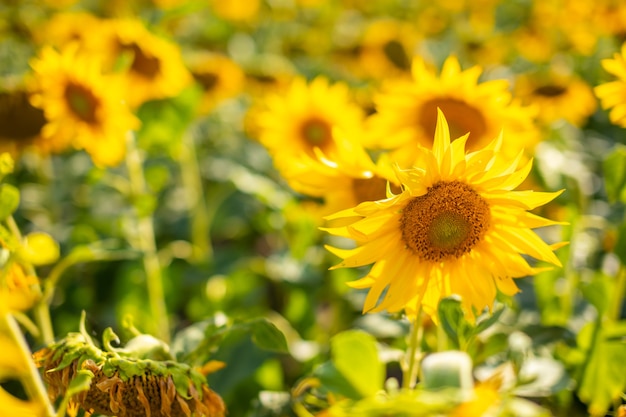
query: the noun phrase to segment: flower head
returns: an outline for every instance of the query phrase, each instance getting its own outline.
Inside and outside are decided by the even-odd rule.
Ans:
[[[378,112],[369,119],[373,133],[367,146],[390,149],[394,152],[394,159],[403,167],[409,166],[413,162],[417,152],[417,145],[431,147],[437,118],[437,108],[442,109],[449,121],[449,126],[454,138],[472,132],[466,146],[470,152],[482,148],[503,130],[508,134],[505,150],[508,156],[514,157],[520,149],[534,145],[538,138],[538,132],[533,124],[534,112],[532,108],[522,106],[515,101],[508,90],[508,82],[504,79],[479,82],[482,70],[478,65],[463,71],[457,58],[451,55],[444,63],[439,75],[432,71],[422,59],[414,59],[412,67],[413,80],[396,80],[388,83],[383,92],[374,99]]]
[[[333,268],[373,265],[366,277],[350,283],[353,288],[369,289],[363,310],[367,312],[406,310],[407,315],[415,317],[421,308],[433,318],[440,299],[453,294],[461,296],[463,309],[470,320],[485,308],[491,308],[498,290],[507,295],[512,295],[519,291],[513,279],[537,273],[541,268],[532,267],[523,255],[556,265],[561,264],[553,252],[559,245],[549,246],[531,229],[558,223],[527,212],[546,203],[560,194],[528,191],[514,191],[530,172],[532,160],[521,165],[522,151],[512,160],[504,157],[501,150],[502,135],[483,148],[467,154],[465,150],[468,134],[451,142],[448,123],[439,110],[433,148],[419,147],[415,168],[397,171],[398,180],[403,186],[400,194],[389,193],[386,199],[364,203],[327,217],[328,220],[341,219],[352,220],[347,226],[324,229],[330,234],[355,240],[358,247],[352,249],[326,248],[344,260]]]
[[[595,95],[599,98],[604,109],[611,109],[609,115],[611,122],[622,127],[626,127],[626,43],[623,43],[620,53],[615,53],[612,59],[606,59],[602,60],[602,65],[605,70],[619,79],[605,83],[595,87]]]
[[[60,152],[72,147],[86,150],[97,165],[117,165],[125,154],[126,132],[137,127],[139,122],[124,103],[122,86],[116,77],[103,75],[99,60],[79,53],[77,43],[72,43],[59,52],[51,47],[45,47],[31,65],[34,71],[33,92],[30,103],[43,110],[47,123],[41,131],[42,139],[37,145],[45,150]]]
[[[334,160],[337,152],[337,147],[333,134],[335,126],[350,131],[358,127],[362,119],[362,110],[349,100],[349,91],[346,85],[342,83],[330,84],[325,78],[319,77],[308,83],[302,78],[295,79],[285,94],[270,95],[266,101],[266,109],[258,111],[255,115],[258,131],[259,141],[266,147],[278,166],[302,155],[307,155],[312,158],[317,158],[316,152],[321,151],[329,160]]]

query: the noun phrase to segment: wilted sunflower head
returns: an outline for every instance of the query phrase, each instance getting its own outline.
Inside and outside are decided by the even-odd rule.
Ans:
[[[208,387],[205,377],[196,370],[187,365],[173,361],[162,361],[150,359],[138,359],[121,350],[112,352],[100,350],[81,333],[70,333],[67,337],[51,346],[38,351],[34,355],[38,367],[42,368],[44,380],[47,385],[50,398],[54,401],[60,396],[64,396],[72,381],[79,375],[89,375],[90,381],[89,388],[71,397],[68,410],[75,415],[79,409],[108,416],[127,417],[223,417],[226,412],[224,404],[220,396]]]

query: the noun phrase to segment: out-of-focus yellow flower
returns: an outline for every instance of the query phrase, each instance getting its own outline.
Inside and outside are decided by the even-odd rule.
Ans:
[[[101,24],[102,20],[90,13],[84,12],[62,12],[52,16],[52,17],[41,25],[35,28],[34,35],[36,40],[39,44],[43,44],[62,47],[71,42],[79,42],[82,48],[89,49],[89,45],[93,44],[93,35],[98,33],[98,26]],[[84,29],[89,27],[89,31]]]
[[[192,78],[183,61],[180,49],[176,44],[149,31],[141,21],[132,19],[117,19],[105,21],[99,34],[101,48],[105,63],[105,69],[118,72],[124,75],[125,83],[125,97],[132,108],[136,107],[147,101],[166,98],[175,96],[191,83]]]
[[[199,109],[201,113],[207,113],[224,100],[234,97],[242,91],[245,83],[245,75],[241,68],[233,61],[225,55],[213,53],[204,53],[191,56],[187,61],[187,65],[193,77],[200,85],[204,92]]]
[[[34,73],[32,104],[37,107],[43,109],[47,122],[42,131],[43,140],[37,144],[46,151],[60,152],[72,147],[86,150],[91,156],[95,164],[111,166],[118,164],[124,158],[126,136],[127,132],[138,127],[139,122],[124,103],[123,99],[124,87],[118,77],[102,75],[100,62],[93,57],[79,54],[77,43],[72,43],[59,52],[51,47],[45,47],[37,58],[31,62]]]
[[[318,77],[309,83],[303,78],[294,79],[287,92],[278,92],[267,97],[265,101],[266,108],[255,113],[259,141],[268,149],[278,167],[288,163],[295,158],[305,155],[315,159],[320,152],[329,160],[334,160],[338,149],[333,134],[336,127],[349,131],[359,127],[363,117],[362,110],[350,100],[348,86],[342,83],[330,84],[326,78]]]
[[[242,21],[250,21],[257,17],[261,6],[260,0],[231,0],[227,1],[219,0],[210,0],[210,4],[215,14],[219,17],[226,20],[239,22]]]
[[[513,279],[535,274],[543,269],[530,266],[524,255],[559,266],[560,262],[553,252],[560,244],[549,246],[532,229],[559,223],[532,214],[528,211],[545,204],[560,194],[528,191],[514,191],[530,172],[531,162],[521,163],[521,153],[515,158],[505,157],[502,135],[483,147],[466,154],[467,135],[452,141],[446,120],[439,111],[432,148],[419,146],[415,168],[396,171],[403,190],[400,194],[388,193],[386,200],[367,202],[327,217],[328,220],[347,220],[348,225],[323,229],[333,235],[353,239],[358,246],[353,249],[343,249],[327,246],[328,250],[343,260],[333,268],[373,265],[366,276],[349,284],[354,288],[369,289],[363,308],[363,312],[404,311],[412,319],[422,310],[435,320],[438,303],[442,298],[455,294],[461,297],[463,310],[470,321],[486,308],[491,309],[498,290],[508,296],[519,291]]]
[[[35,291],[35,287],[38,283],[36,276],[27,275],[22,267],[13,261],[8,264],[3,266],[0,275],[0,314],[4,314],[14,311],[25,311],[32,307],[39,298],[39,291]]]
[[[359,142],[360,130],[348,131],[335,129],[333,137],[337,151],[333,160],[329,160],[320,152],[317,159],[307,155],[295,156],[289,159],[281,159],[278,164],[278,169],[291,187],[295,190],[308,196],[319,197],[323,198],[324,203],[318,212],[320,217],[355,206],[362,202],[385,199],[388,182],[395,192],[399,190],[399,184],[390,163],[386,158],[382,157],[379,163],[375,164],[365,149]]]
[[[597,101],[594,95],[592,87],[574,74],[558,74],[553,72],[549,74],[535,74],[525,73],[519,76],[515,83],[515,95],[521,99],[525,104],[536,105],[539,110],[538,119],[547,125],[558,120],[565,120],[574,125],[580,127],[585,123],[588,118],[597,109]]]
[[[412,25],[402,21],[390,19],[380,19],[372,22],[365,28],[359,48],[358,70],[373,78],[385,78],[409,73],[412,58],[415,53],[419,38],[418,34]]]
[[[621,53],[615,53],[612,59],[606,59],[602,60],[602,66],[607,72],[617,77],[617,80],[601,84],[595,87],[594,91],[596,95],[600,100],[601,104],[604,109],[610,109],[609,115],[611,122],[622,127],[626,127],[626,42],[621,47]]]
[[[457,58],[451,55],[444,63],[439,75],[429,68],[423,59],[415,58],[412,69],[413,79],[409,81],[405,80],[392,80],[374,100],[378,113],[373,115],[369,120],[372,133],[368,138],[367,147],[393,150],[393,160],[404,166],[409,166],[413,163],[418,152],[418,145],[431,147],[437,119],[437,109],[441,109],[447,117],[451,133],[454,138],[470,133],[467,145],[469,151],[481,149],[502,131],[506,132],[504,151],[509,157],[514,157],[521,149],[532,148],[540,137],[534,122],[535,110],[521,106],[512,96],[508,89],[509,85],[508,81],[503,79],[478,82],[482,70],[478,65],[463,71]]]
[[[488,415],[487,412],[491,409],[497,408],[501,400],[501,395],[498,387],[493,384],[487,382],[477,384],[473,390],[473,398],[468,401],[464,402],[455,408],[449,415],[449,417],[484,417]]]

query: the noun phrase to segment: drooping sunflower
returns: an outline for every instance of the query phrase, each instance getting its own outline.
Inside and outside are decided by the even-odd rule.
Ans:
[[[358,127],[362,121],[363,113],[360,107],[350,101],[349,90],[346,84],[340,83],[330,84],[328,80],[322,77],[317,77],[309,83],[303,78],[298,78],[293,81],[286,92],[271,94],[265,101],[265,108],[255,113],[255,128],[258,133],[258,139],[268,150],[278,167],[288,163],[294,156],[307,155],[312,158],[316,158],[316,148],[330,160],[334,160],[337,152],[336,144],[333,138],[333,129],[337,127],[349,131]]]
[[[604,69],[609,73],[617,77],[617,80],[604,83],[595,87],[594,91],[596,95],[600,100],[601,104],[604,109],[610,109],[609,117],[612,123],[626,128],[626,43],[623,43],[620,53],[615,53],[612,59],[603,59],[601,63]]]
[[[138,127],[139,122],[124,103],[123,96],[123,86],[116,77],[103,75],[99,61],[79,53],[77,43],[72,43],[59,52],[51,47],[45,47],[31,63],[34,72],[31,101],[34,106],[43,109],[47,123],[41,131],[43,140],[39,142],[41,148],[54,152],[60,152],[72,147],[87,150],[96,165],[111,166],[118,164],[124,157],[126,136],[127,132]]]
[[[105,20],[100,31],[101,45],[106,65],[110,71],[121,67],[127,87],[126,98],[131,107],[136,107],[147,101],[167,98],[175,96],[191,83],[192,77],[184,64],[180,49],[176,44],[151,32],[139,20],[127,19]]]
[[[519,291],[513,279],[537,273],[541,268],[531,266],[523,254],[559,266],[560,262],[553,251],[562,244],[548,245],[531,229],[559,223],[535,215],[527,211],[545,204],[561,193],[514,191],[530,172],[532,160],[522,164],[522,153],[510,160],[502,153],[503,139],[499,136],[485,147],[466,154],[467,135],[451,142],[449,126],[443,114],[439,111],[432,149],[419,146],[416,167],[396,172],[403,191],[398,194],[389,193],[386,199],[373,202],[367,202],[327,217],[328,220],[353,219],[347,226],[323,229],[332,235],[353,239],[357,245],[354,249],[343,249],[327,246],[328,250],[343,259],[335,268],[373,265],[366,276],[349,284],[354,288],[369,289],[363,308],[363,312],[402,311],[414,319],[420,310],[434,318],[439,301],[444,297],[454,294],[461,296],[464,313],[471,319],[486,308],[491,308],[498,291],[510,296]]]
[[[597,102],[591,87],[583,80],[571,73],[563,73],[551,72],[546,74],[534,73],[536,74],[526,73],[517,78],[515,84],[516,95],[527,104],[535,104],[539,109],[538,119],[544,123],[549,124],[561,119],[567,121],[575,126],[581,127],[597,107]]]
[[[471,131],[466,147],[470,151],[481,149],[503,130],[507,135],[504,150],[511,157],[515,156],[520,149],[532,147],[539,137],[534,121],[535,112],[530,108],[521,106],[512,96],[508,89],[508,80],[501,79],[479,82],[482,70],[478,65],[463,71],[456,56],[450,56],[444,63],[439,76],[431,70],[423,59],[415,58],[412,67],[413,79],[409,81],[403,80],[391,81],[381,94],[374,98],[377,111],[370,119],[372,132],[371,141],[367,146],[393,150],[397,162],[402,166],[410,166],[414,161],[419,145],[431,147],[439,108],[447,115],[452,135],[456,138]]]
[[[195,81],[200,84],[204,92],[201,101],[199,111],[202,113],[208,113],[222,101],[233,97],[242,91],[245,80],[245,75],[242,69],[232,60],[227,56],[215,53],[199,53],[191,56],[187,60],[187,65]]]

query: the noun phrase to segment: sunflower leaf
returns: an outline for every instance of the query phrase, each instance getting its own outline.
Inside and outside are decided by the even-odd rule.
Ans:
[[[615,365],[626,363],[626,344],[623,339],[626,338],[626,320],[617,322],[590,323],[579,333],[578,340],[579,348],[587,351],[587,359],[583,366],[578,391],[579,398],[588,405],[589,412],[593,415],[604,415],[614,400],[618,399],[626,387],[626,375],[621,367]]]
[[[333,365],[338,371],[362,397],[370,396],[382,389],[384,380],[384,367],[379,358],[375,338],[369,334],[359,330],[352,330],[338,334],[331,339],[331,348]]]
[[[20,199],[20,193],[18,189],[12,185],[8,184],[0,184],[0,221],[5,219],[11,215],[15,212],[19,205]]]
[[[626,146],[617,146],[615,150],[605,158],[603,165],[605,185],[607,196],[610,202],[620,201],[626,203]]]

